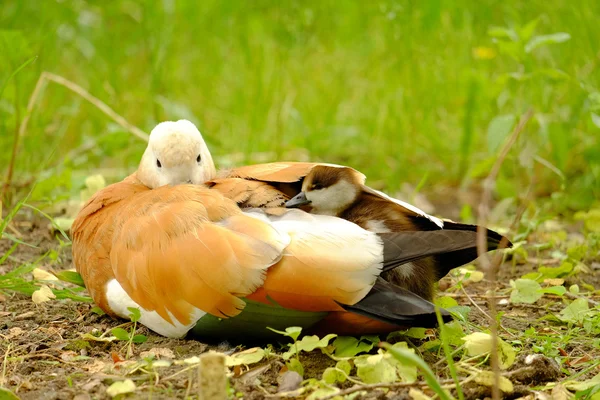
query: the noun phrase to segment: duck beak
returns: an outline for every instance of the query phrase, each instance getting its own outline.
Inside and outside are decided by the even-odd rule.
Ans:
[[[304,192],[300,192],[300,193],[285,203],[285,207],[288,208],[296,208],[301,206],[306,205],[311,203],[311,201],[307,199],[305,194]]]

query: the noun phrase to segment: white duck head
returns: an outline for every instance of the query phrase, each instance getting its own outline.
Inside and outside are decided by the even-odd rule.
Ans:
[[[153,129],[150,135],[148,145],[142,157],[136,177],[145,185],[153,189],[165,185],[190,184],[201,184],[216,177],[216,170],[212,157],[206,144],[201,134],[194,124],[186,120],[180,120],[175,122],[171,121],[162,122]]]

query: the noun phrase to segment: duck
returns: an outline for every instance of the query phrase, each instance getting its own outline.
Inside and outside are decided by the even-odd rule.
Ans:
[[[313,328],[341,334],[379,334],[414,326],[436,327],[438,311],[446,322],[452,318],[451,314],[410,291],[381,279],[382,274],[403,264],[425,257],[463,250],[471,247],[476,233],[468,231],[449,235],[446,230],[379,233],[369,231],[343,218],[281,207],[241,207],[210,182],[217,177],[214,162],[200,132],[191,122],[182,120],[162,122],[153,129],[137,170],[126,178],[95,193],[80,210],[71,228],[73,261],[95,303],[111,317],[129,319],[133,308],[140,311],[139,322],[158,334],[171,338],[263,339],[274,333],[266,328],[283,329],[289,326],[300,326],[308,332]],[[234,181],[252,182],[234,173]]]
[[[222,192],[237,202],[240,207],[279,208],[277,207],[298,208],[314,214],[335,216],[355,223],[365,229],[375,233],[415,231],[447,230],[450,235],[460,232],[475,232],[480,228],[476,225],[465,224],[433,216],[413,205],[391,197],[366,185],[366,176],[354,168],[328,163],[293,162],[274,162],[244,166],[220,172],[220,176],[206,183],[211,187]],[[469,247],[458,251],[423,258],[414,262],[406,263],[397,269],[385,272],[380,276],[386,280],[409,290],[430,301],[434,299],[436,283],[453,269],[472,262],[478,257],[476,239]],[[507,237],[484,227],[489,251],[513,245]]]

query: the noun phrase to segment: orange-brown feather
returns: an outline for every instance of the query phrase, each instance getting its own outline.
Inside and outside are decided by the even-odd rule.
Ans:
[[[255,181],[239,178],[225,178],[223,179],[216,179],[207,183],[209,187],[222,193],[225,197],[234,201],[242,208],[263,208],[282,207],[290,197],[270,184],[260,181]]]
[[[105,294],[105,284],[115,277],[133,300],[147,310],[154,310],[166,320],[171,321],[170,314],[182,323],[187,324],[193,306],[217,316],[226,317],[238,314],[245,304],[240,298],[253,292],[262,284],[266,269],[280,258],[281,252],[287,243],[285,239],[265,222],[243,214],[235,203],[225,198],[218,192],[203,187],[186,185],[150,190],[143,185],[121,182],[101,190],[85,205],[73,226],[74,243],[73,248],[75,263],[96,302],[107,312],[111,312]]]

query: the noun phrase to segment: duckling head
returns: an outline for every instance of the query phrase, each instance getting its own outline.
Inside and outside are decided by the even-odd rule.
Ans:
[[[361,191],[362,183],[362,175],[353,169],[346,167],[327,166],[319,165],[314,167],[304,179],[301,192],[286,203],[286,208],[294,208],[309,204],[312,208],[311,212],[317,214],[338,215],[352,204],[356,199]]]
[[[142,157],[136,177],[145,185],[151,188],[155,188],[166,185],[189,184],[201,184],[215,177],[216,171],[212,157],[201,134],[194,124],[186,120],[181,120],[174,122],[168,121],[158,124],[152,131],[150,135],[148,145]]]

